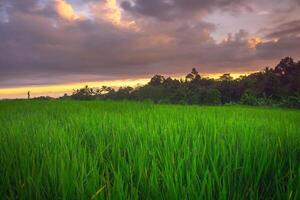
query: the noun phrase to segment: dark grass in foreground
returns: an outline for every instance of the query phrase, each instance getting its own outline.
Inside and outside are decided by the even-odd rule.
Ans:
[[[300,199],[300,112],[295,110],[241,107],[208,107],[155,105],[146,103],[99,101],[1,101],[0,106],[0,199]]]

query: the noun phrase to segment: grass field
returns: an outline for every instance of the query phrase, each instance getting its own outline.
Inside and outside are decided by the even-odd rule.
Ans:
[[[148,103],[101,101],[1,101],[0,109],[0,199],[165,199],[300,199],[300,111],[283,109],[230,106],[209,107],[156,105]]]

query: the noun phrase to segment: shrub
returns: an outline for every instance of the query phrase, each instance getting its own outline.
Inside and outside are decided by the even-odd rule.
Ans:
[[[241,98],[241,103],[245,105],[252,105],[250,106],[258,105],[258,99],[255,94],[252,90],[246,90],[243,94]]]
[[[204,91],[203,96],[202,103],[208,105],[217,105],[221,104],[221,93],[216,89],[208,89]]]
[[[295,108],[300,108],[300,94],[297,94],[293,96],[289,96],[285,98],[283,98],[282,102],[282,106],[286,107]]]

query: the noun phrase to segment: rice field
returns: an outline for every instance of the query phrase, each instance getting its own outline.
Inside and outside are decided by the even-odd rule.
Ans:
[[[109,101],[0,101],[0,199],[122,199],[218,199],[222,200],[261,199],[300,199],[300,110],[230,106],[219,106],[211,107],[201,106],[155,105],[147,102]]]

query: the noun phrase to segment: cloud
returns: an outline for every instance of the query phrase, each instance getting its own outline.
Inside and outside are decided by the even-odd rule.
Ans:
[[[6,11],[10,21],[0,23],[0,87],[17,85],[50,84],[85,81],[95,81],[113,79],[148,77],[158,73],[167,74],[185,74],[193,67],[197,67],[201,73],[220,73],[233,71],[237,72],[257,70],[262,66],[274,63],[282,57],[290,55],[295,56],[300,53],[298,32],[296,28],[299,24],[298,20],[285,21],[278,26],[268,27],[258,36],[247,30],[233,31],[220,42],[213,37],[214,32],[220,31],[215,23],[205,21],[201,14],[217,9],[227,11],[246,9],[250,6],[247,1],[238,0],[212,1],[179,0],[167,1],[150,1],[136,0],[134,4],[122,3],[123,9],[115,0],[67,0],[43,1],[44,5],[40,7],[40,0],[0,0],[8,6]],[[272,40],[274,36],[278,40]]]
[[[60,17],[64,18],[65,19],[70,21],[82,19],[83,17],[77,14],[73,8],[71,4],[64,0],[54,0],[54,5],[55,9]]]
[[[37,2],[35,1],[37,0],[24,0],[20,1],[14,0],[1,0],[0,3],[0,5],[8,5],[8,6],[17,10],[23,10],[21,11],[31,12],[35,7]]]
[[[300,36],[286,36],[274,41],[274,40],[259,44],[257,47],[257,57],[260,58],[268,59],[281,58],[286,56],[290,56],[299,59],[300,45]]]
[[[102,0],[104,1],[100,1],[89,4],[90,12],[98,19],[103,20],[112,24],[115,26],[122,28],[125,28],[137,31],[138,29],[135,20],[125,16],[121,9],[118,5],[116,0]]]
[[[237,12],[242,10],[246,10],[251,11],[251,4],[252,0],[227,0],[223,1],[217,0],[166,0],[137,0],[133,1],[123,1],[121,4],[122,8],[128,11],[133,13],[152,17],[165,20],[171,20],[184,17],[199,16],[205,15],[212,11],[217,9],[225,11],[230,11]]]
[[[300,5],[300,0],[294,0],[294,2]]]
[[[274,26],[265,28],[262,32],[263,32],[267,41],[262,43],[257,44],[257,57],[264,58],[274,58],[279,57],[290,56],[298,58],[300,50],[300,20],[291,20],[293,21],[288,21]]]
[[[295,20],[287,22],[286,22],[274,27],[264,30],[267,34],[266,37],[271,38],[278,38],[290,36],[296,35],[300,35],[300,20]]]

